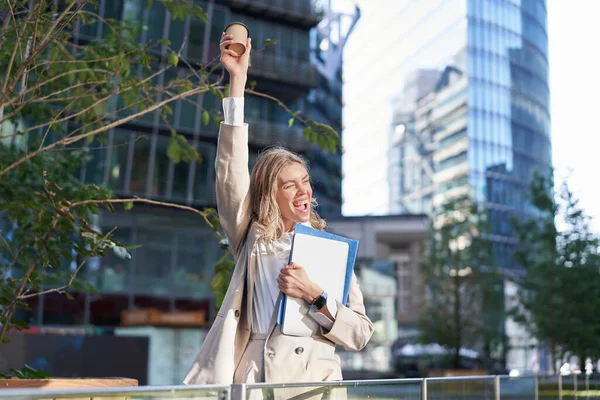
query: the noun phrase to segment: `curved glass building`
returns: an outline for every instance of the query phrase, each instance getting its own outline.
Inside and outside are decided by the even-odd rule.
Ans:
[[[344,214],[430,213],[437,207],[457,197],[472,196],[487,204],[495,236],[496,260],[504,269],[516,268],[511,253],[514,242],[508,224],[511,216],[535,212],[528,205],[529,181],[535,168],[547,173],[551,164],[550,113],[548,75],[548,46],[546,0],[405,0],[386,5],[381,1],[359,1],[362,16],[348,42],[345,53],[344,120]]]
[[[548,173],[551,161],[550,117],[547,12],[545,0],[500,0],[490,1],[470,0],[468,4],[468,126],[467,131],[469,142],[468,151],[469,181],[479,199],[486,199],[494,232],[498,235],[497,260],[501,266],[510,268],[513,264],[510,240],[505,243],[502,239],[510,236],[509,219],[515,214],[530,214],[534,212],[528,205],[529,183],[533,170],[537,168],[543,173]]]

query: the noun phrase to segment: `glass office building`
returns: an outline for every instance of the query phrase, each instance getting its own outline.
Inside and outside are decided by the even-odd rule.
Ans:
[[[429,213],[453,198],[471,196],[487,205],[493,227],[497,262],[505,269],[516,268],[511,254],[514,243],[508,224],[510,217],[532,215],[533,211],[527,202],[530,179],[535,168],[548,173],[551,161],[548,60],[547,13],[545,0],[406,0],[390,3],[379,1],[360,2],[362,17],[348,42],[345,56],[344,129],[344,214]]]
[[[119,324],[122,310],[152,307],[163,311],[205,310],[210,317],[214,311],[214,297],[210,286],[215,264],[221,254],[214,235],[201,218],[191,213],[172,209],[137,205],[131,211],[102,215],[97,222],[98,229],[108,231],[117,225],[116,238],[124,243],[143,245],[132,252],[132,260],[123,260],[111,255],[88,263],[89,278],[99,290],[93,294],[75,294],[72,302],[61,295],[48,295],[34,301],[28,321],[33,325],[81,325],[114,326]],[[341,125],[341,90],[338,97],[332,90],[341,86],[319,72],[311,59],[311,40],[316,40],[310,33],[322,18],[322,12],[312,0],[259,0],[197,1],[207,13],[207,22],[188,18],[184,21],[172,20],[160,1],[153,1],[148,9],[145,0],[99,0],[97,9],[101,17],[137,21],[142,27],[139,41],[146,42],[169,38],[173,49],[183,48],[183,56],[192,64],[204,65],[218,58],[221,33],[229,21],[242,21],[248,25],[254,45],[249,81],[256,81],[256,90],[275,96],[293,110],[303,110],[306,115],[339,129]],[[189,140],[202,156],[203,162],[173,163],[166,155],[170,132],[157,112],[109,131],[107,145],[92,146],[93,160],[80,172],[83,180],[110,186],[119,197],[139,196],[202,208],[216,206],[214,190],[214,165],[217,137],[217,124],[204,125],[201,113],[192,103],[198,103],[206,109],[221,112],[220,100],[208,92],[191,99],[172,104],[173,113],[168,123]],[[310,161],[315,181],[314,195],[321,204],[319,211],[323,216],[339,215],[341,208],[341,155],[331,155],[317,150],[304,139],[300,125],[288,126],[289,115],[276,103],[260,97],[246,96],[245,120],[250,124],[250,166],[254,165],[258,153],[268,145],[283,145],[307,157]],[[76,38],[87,40],[102,36],[101,25],[78,25],[74,33]],[[278,44],[260,50],[265,39],[276,39]],[[166,48],[161,47],[162,62],[166,62]],[[162,84],[170,76],[160,76],[156,84]],[[171,70],[167,74],[185,73]]]

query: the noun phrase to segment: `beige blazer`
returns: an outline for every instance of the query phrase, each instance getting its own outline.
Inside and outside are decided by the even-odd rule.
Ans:
[[[197,357],[184,380],[184,384],[232,384],[234,374],[249,340],[251,328],[255,259],[253,252],[257,237],[257,230],[246,211],[250,178],[248,167],[248,126],[235,127],[221,123],[215,164],[217,203],[220,221],[235,259],[235,268],[222,305]],[[346,307],[338,302],[338,311],[332,329],[328,332],[323,329],[311,337],[293,337],[282,334],[276,322],[277,311],[273,315],[265,348],[265,381],[271,383],[312,382],[342,379],[340,359],[335,352],[335,345],[340,345],[349,350],[361,350],[371,338],[373,331],[373,324],[366,315],[361,291],[354,275]]]

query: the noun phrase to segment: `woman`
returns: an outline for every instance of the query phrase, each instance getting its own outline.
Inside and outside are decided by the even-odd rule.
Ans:
[[[360,350],[367,344],[373,332],[373,325],[365,313],[362,295],[354,276],[352,281],[346,306],[329,297],[310,279],[302,266],[287,264],[293,231],[296,223],[308,224],[322,230],[326,223],[312,210],[315,203],[305,162],[295,154],[279,148],[266,151],[259,158],[250,177],[248,170],[248,125],[243,123],[243,99],[252,40],[247,40],[247,51],[240,57],[228,48],[232,41],[232,36],[223,34],[221,45],[221,62],[230,75],[230,97],[223,99],[224,121],[220,127],[215,165],[217,201],[220,221],[235,259],[235,267],[229,287],[217,316],[191,369],[183,381],[187,384],[220,384],[266,382],[312,382],[342,379],[340,359],[335,353],[335,345],[341,345],[348,350]],[[280,292],[304,300],[311,305],[310,317],[314,318],[320,326],[311,337],[296,337],[283,335],[277,323],[277,314]]]

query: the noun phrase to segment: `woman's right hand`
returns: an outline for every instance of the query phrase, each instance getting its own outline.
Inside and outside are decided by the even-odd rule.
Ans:
[[[251,49],[251,40],[249,37],[246,42],[246,50],[244,54],[239,57],[235,51],[226,48],[233,43],[232,36],[223,32],[220,44],[221,56],[221,62],[232,78],[234,77],[241,78],[245,78],[247,74]]]

